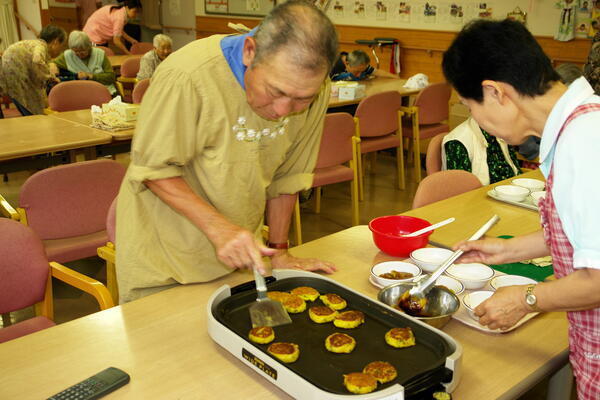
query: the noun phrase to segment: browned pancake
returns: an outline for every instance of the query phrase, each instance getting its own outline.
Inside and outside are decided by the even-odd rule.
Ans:
[[[274,334],[273,329],[270,327],[256,327],[251,329],[250,334],[250,335],[261,338],[265,338],[270,336]]]
[[[310,308],[310,312],[311,312],[316,315],[321,316],[326,316],[331,315],[336,313],[336,311],[326,306],[314,306]]]
[[[298,345],[294,343],[277,342],[270,345],[267,350],[268,352],[282,361],[287,363],[291,363],[297,360],[299,356],[300,352]]]
[[[345,345],[351,344],[354,342],[353,338],[346,334],[340,333],[335,333],[331,335],[327,338],[327,339],[332,346],[335,347],[339,347]]]
[[[394,328],[389,331],[389,333],[390,337],[397,340],[408,340],[413,336],[410,328]]]
[[[296,295],[290,294],[287,298],[282,301],[284,308],[290,313],[298,313],[303,312],[306,308],[306,303],[301,297]]]
[[[369,374],[377,379],[381,383],[385,383],[391,381],[397,377],[397,372],[394,366],[387,362],[381,361],[375,361],[370,363],[363,369],[363,373]]]
[[[335,310],[340,310],[346,307],[347,303],[346,302],[343,298],[336,294],[330,294],[332,293],[328,294],[325,294],[320,296],[321,301],[327,306]]]
[[[344,375],[344,384],[349,391],[353,393],[362,394],[372,392],[377,386],[377,380],[372,376],[367,374],[355,372],[356,373],[352,373]]]
[[[341,328],[350,329],[355,328],[364,322],[364,314],[359,311],[346,311],[341,313],[336,316],[334,321],[334,325]]]
[[[268,291],[267,294],[269,298],[276,301],[283,302],[288,299],[291,295],[290,294],[286,292],[276,291]]]
[[[304,286],[302,287],[298,287],[292,290],[291,294],[299,296],[306,301],[313,301],[317,299],[319,297],[320,293],[315,289],[311,287],[308,287]]]

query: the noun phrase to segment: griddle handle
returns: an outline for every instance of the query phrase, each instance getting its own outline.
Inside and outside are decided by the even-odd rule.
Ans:
[[[235,294],[243,292],[252,290],[256,290],[255,280],[253,280],[238,285],[230,289],[231,291],[231,295],[235,295]],[[269,277],[265,277],[264,276],[266,285],[268,285],[271,283],[276,281],[276,278],[272,276],[267,276]]]

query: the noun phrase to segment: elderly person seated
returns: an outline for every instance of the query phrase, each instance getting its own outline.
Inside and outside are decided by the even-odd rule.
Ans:
[[[69,48],[52,61],[59,70],[59,76],[69,76],[73,79],[86,80],[93,80],[105,85],[112,95],[116,94],[115,81],[115,74],[108,58],[102,50],[92,46],[92,42],[86,33],[82,31],[75,30],[69,34],[68,43]]]
[[[149,51],[145,54],[144,54],[140,60],[140,68],[136,79],[141,80],[151,78],[155,70],[164,59],[172,53],[172,39],[168,36],[164,34],[157,34],[153,39],[154,49]]]
[[[377,76],[389,78],[398,78],[398,76],[380,69],[373,68],[370,64],[370,58],[367,53],[361,50],[356,50],[349,53],[345,52],[341,52],[340,55],[330,73],[330,76],[333,81],[358,81],[370,78],[372,76]]]
[[[477,176],[483,185],[494,183],[514,176],[522,172],[519,168],[514,147],[508,145],[502,140],[491,135],[481,128],[474,119],[470,117],[444,137],[442,144],[442,170],[449,170],[458,169],[470,172]]]

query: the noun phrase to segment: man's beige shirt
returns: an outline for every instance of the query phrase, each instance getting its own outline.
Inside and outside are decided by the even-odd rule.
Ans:
[[[260,236],[266,200],[282,194],[292,194],[311,186],[329,94],[329,83],[325,82],[318,96],[306,111],[290,116],[285,133],[274,138],[265,136],[258,142],[238,141],[233,128],[241,117],[246,118],[245,127],[259,131],[276,128],[280,123],[262,119],[247,105],[245,92],[236,80],[220,49],[222,35],[194,41],[168,57],[157,69],[142,104],[131,151],[131,162],[118,197],[117,222],[116,264],[121,303],[153,293],[171,285],[210,281],[233,271],[217,260],[214,247],[204,234],[186,218],[173,210],[146,187],[143,181],[181,176],[197,194],[212,205],[230,221]]]

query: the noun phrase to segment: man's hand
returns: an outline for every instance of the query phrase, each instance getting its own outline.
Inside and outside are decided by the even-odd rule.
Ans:
[[[512,286],[502,287],[497,290],[494,295],[482,303],[474,310],[479,319],[480,324],[486,326],[490,329],[497,329],[506,330],[513,326],[527,314],[531,311],[525,302],[526,285]]]
[[[311,258],[298,258],[293,256],[285,250],[277,250],[275,255],[271,256],[271,265],[273,269],[296,269],[308,271],[321,271],[330,274],[338,270],[333,263]]]

